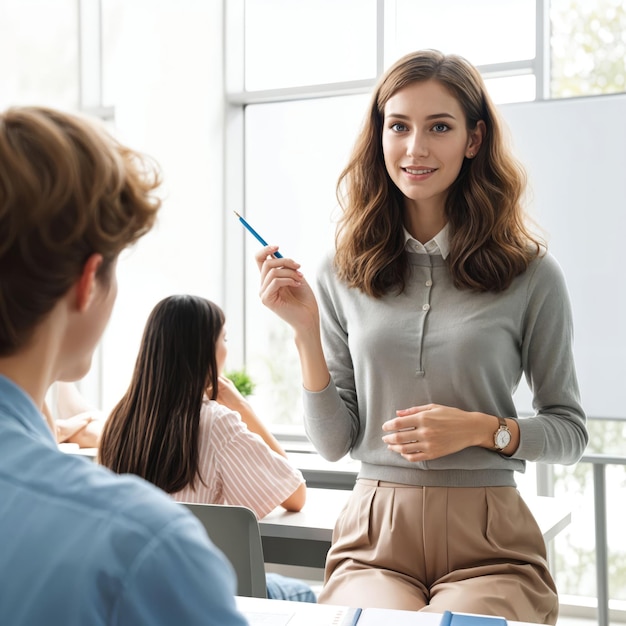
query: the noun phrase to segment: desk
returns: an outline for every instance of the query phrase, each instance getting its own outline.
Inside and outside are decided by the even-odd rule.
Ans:
[[[289,512],[281,507],[277,507],[259,522],[265,562],[289,565],[301,565],[317,568],[324,568],[326,556],[331,542],[333,529],[337,518],[351,494],[350,490],[332,489],[308,488],[306,504],[300,512]]]
[[[439,626],[442,615],[438,613],[434,613],[387,609],[363,609],[355,623],[355,610],[347,607],[257,598],[240,597],[236,596],[236,602],[238,608],[247,618],[251,626],[344,626],[348,625],[367,626],[388,626],[392,624],[396,626]],[[508,626],[534,626],[524,622],[508,621]]]
[[[97,456],[98,448],[80,448],[78,444],[70,443],[61,443],[57,445],[61,451],[74,455],[79,456],[83,456],[90,459],[95,460]]]
[[[354,487],[361,463],[347,456],[337,462],[330,462],[325,460],[315,452],[288,451],[287,455],[292,464],[301,471],[309,487],[316,488],[350,490]]]
[[[259,522],[262,538],[265,562],[323,568],[325,564],[326,555],[330,546],[335,522],[348,499],[351,492],[347,490],[308,488],[306,506],[299,512],[288,512],[279,506]],[[539,523],[546,545],[571,522],[571,513],[560,500],[551,497],[534,496],[524,498]]]

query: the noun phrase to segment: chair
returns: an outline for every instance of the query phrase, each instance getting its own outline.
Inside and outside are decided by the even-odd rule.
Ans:
[[[247,507],[234,505],[216,504],[182,503],[198,518],[205,528],[210,539],[225,555],[231,563],[236,573],[238,583],[237,588],[237,595],[241,596],[266,598],[267,594],[263,552],[259,525],[254,513]]]

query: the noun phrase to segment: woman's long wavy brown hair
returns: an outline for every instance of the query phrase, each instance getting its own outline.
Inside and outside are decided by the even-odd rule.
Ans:
[[[212,302],[200,297],[188,295],[176,295],[165,298],[156,305],[147,321],[129,388],[107,420],[102,435],[98,457],[99,462],[118,473],[132,473],[140,476],[169,493],[174,493],[195,482],[200,477],[198,464],[200,415],[203,395],[210,388],[211,399],[216,399],[218,386],[218,369],[216,357],[216,344],[225,322],[223,310]]]
[[[408,273],[408,257],[404,250],[403,217],[404,208],[403,195],[387,174],[382,147],[382,136],[385,104],[397,91],[417,81],[436,80],[449,90],[461,105],[466,117],[468,131],[475,129],[479,119],[485,123],[486,133],[476,158],[465,160],[458,176],[448,193],[445,210],[450,227],[450,253],[447,261],[455,287],[482,291],[502,291],[541,253],[542,244],[527,228],[521,202],[526,186],[526,174],[507,146],[498,114],[487,92],[480,73],[462,57],[444,54],[435,50],[424,50],[409,54],[398,60],[383,76],[374,91],[365,121],[347,165],[341,174],[337,186],[337,196],[343,212],[337,228],[335,264],[338,276],[349,285],[377,298],[395,290],[404,291]]]

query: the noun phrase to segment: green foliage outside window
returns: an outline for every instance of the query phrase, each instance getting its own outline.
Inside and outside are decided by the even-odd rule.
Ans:
[[[243,370],[234,370],[223,373],[227,378],[231,380],[241,394],[245,397],[252,395],[255,389],[256,385],[246,371],[242,369]]]
[[[551,0],[551,36],[550,43],[551,65],[551,97],[558,98],[616,93],[626,91],[626,4],[621,0],[596,0],[592,2],[585,0]]]

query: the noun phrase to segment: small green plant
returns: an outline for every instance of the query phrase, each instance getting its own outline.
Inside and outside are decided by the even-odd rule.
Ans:
[[[235,370],[224,372],[225,376],[231,380],[241,394],[245,397],[252,395],[256,386],[248,374],[244,369],[239,370]]]

